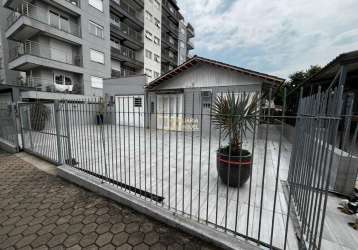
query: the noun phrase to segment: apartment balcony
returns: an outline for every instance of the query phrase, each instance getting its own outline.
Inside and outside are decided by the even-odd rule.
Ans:
[[[178,63],[178,59],[176,55],[172,54],[167,51],[162,51],[162,62],[165,63],[169,64],[175,67],[176,67]]]
[[[76,73],[83,74],[83,70],[81,62],[81,58],[79,55],[71,53],[46,45],[33,41],[28,40],[23,43],[18,43],[16,47],[10,49],[9,58],[9,69],[13,70],[24,71],[28,71],[35,68],[40,67],[47,67],[67,71]]]
[[[124,42],[122,43],[127,46],[136,50],[140,49],[144,47],[143,37],[141,33],[138,32],[124,23],[119,20],[120,19],[112,15],[111,16],[111,32],[115,33],[120,40]]]
[[[187,29],[187,33],[189,38],[191,38],[195,37],[195,32],[193,26],[189,23],[188,22]]]
[[[111,57],[114,59],[121,61],[126,66],[138,69],[140,69],[144,67],[144,63],[138,60],[137,60],[135,51],[112,41],[111,42]]]
[[[73,44],[82,44],[79,25],[66,18],[51,14],[48,10],[45,9],[27,2],[23,2],[18,5],[17,11],[10,14],[7,19],[8,27],[5,33],[6,38],[13,40],[20,41],[24,41],[41,32],[49,36],[56,37],[57,39],[66,41]]]
[[[120,71],[113,69],[112,70],[112,78],[121,78],[133,76],[137,74],[135,71],[130,70],[122,68]]]
[[[110,0],[110,6],[114,12],[115,11],[121,18],[126,18],[132,21],[133,23],[142,28],[144,27],[144,17],[142,13],[131,6],[127,3],[122,0]]]
[[[178,51],[178,43],[177,39],[175,39],[172,37],[165,33],[163,33],[162,36],[162,46],[165,48],[169,48],[175,51]]]
[[[187,42],[187,46],[188,50],[193,50],[194,48],[194,44],[192,40],[188,40]]]
[[[179,29],[179,27],[173,23],[173,22],[166,18],[162,17],[162,29],[163,31],[168,33],[175,37],[176,38],[178,37]]]
[[[162,3],[162,7],[168,14],[168,18],[169,18],[175,22],[178,23],[179,20],[183,18],[181,14],[179,12],[179,8],[171,3],[168,2],[171,2],[167,0],[163,0]]]

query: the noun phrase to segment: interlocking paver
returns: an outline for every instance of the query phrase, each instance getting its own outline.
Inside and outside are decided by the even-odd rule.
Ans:
[[[63,180],[40,171],[15,156],[0,154],[0,249],[73,249],[119,249],[123,250],[130,249],[140,250],[155,249],[197,249],[203,246],[210,246],[183,233],[179,232],[125,207],[121,206],[90,192],[86,191]]]

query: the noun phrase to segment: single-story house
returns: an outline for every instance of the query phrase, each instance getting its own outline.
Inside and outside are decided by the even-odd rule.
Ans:
[[[211,106],[215,96],[230,92],[239,93],[245,92],[250,94],[259,92],[267,96],[270,88],[273,88],[273,93],[280,85],[284,83],[285,79],[278,77],[243,68],[197,56],[194,57],[151,82],[145,87],[147,100],[150,105],[148,108],[150,114],[157,113],[158,116],[151,115],[151,126],[167,129],[181,130],[185,127],[191,129],[192,125],[197,130],[208,125],[209,117]],[[182,117],[185,112],[186,117]]]

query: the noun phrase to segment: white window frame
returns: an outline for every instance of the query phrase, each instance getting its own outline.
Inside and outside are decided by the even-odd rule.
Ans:
[[[153,40],[153,34],[150,32],[146,30],[145,33],[146,38],[151,41]]]
[[[97,37],[104,39],[104,27],[98,24],[93,21],[89,20],[89,30],[91,34]],[[91,30],[91,26],[92,24],[95,28],[95,33],[92,33]],[[100,34],[99,31],[99,30],[101,30]]]
[[[103,89],[103,78],[94,76],[90,76],[91,82],[91,84],[92,88]]]
[[[145,54],[148,59],[152,59],[152,56],[153,54],[150,50],[146,49]]]
[[[159,38],[155,36],[154,39],[154,44],[159,45],[160,45],[160,38]]]
[[[103,0],[88,0],[89,5],[98,10],[102,12],[103,12]]]
[[[94,62],[101,63],[99,64],[104,64],[105,58],[105,54],[102,52],[94,49],[90,49],[90,60]],[[100,55],[101,57],[102,55],[102,59],[98,59]]]

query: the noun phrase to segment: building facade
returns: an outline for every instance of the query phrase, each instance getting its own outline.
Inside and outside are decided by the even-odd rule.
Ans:
[[[1,20],[1,37],[10,42],[7,50],[2,50],[0,62],[2,66],[7,65],[9,70],[22,73],[17,78],[17,83],[31,87],[35,90],[57,93],[61,92],[91,96],[103,95],[103,79],[123,77],[146,74],[148,83],[186,60],[191,42],[189,38],[193,37],[193,30],[191,25],[186,25],[175,0],[56,0],[52,1],[42,0],[37,0],[29,2],[22,0],[4,0],[1,9],[1,14],[5,13]],[[9,82],[2,76],[3,81]]]

